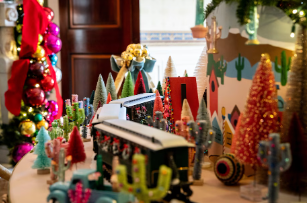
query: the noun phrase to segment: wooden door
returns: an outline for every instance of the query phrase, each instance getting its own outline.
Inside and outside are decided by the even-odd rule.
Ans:
[[[133,43],[139,43],[140,39],[139,22],[139,0],[59,0],[60,14],[60,35],[63,45],[61,52],[61,65],[63,77],[62,82],[62,95],[64,100],[70,98],[72,94],[79,94],[79,101],[84,97],[90,97],[91,92],[95,89],[99,73],[103,76],[104,81],[106,82],[109,72],[111,72],[110,61],[111,54],[119,55],[125,50],[128,44]],[[115,81],[116,73],[112,71],[113,77]]]

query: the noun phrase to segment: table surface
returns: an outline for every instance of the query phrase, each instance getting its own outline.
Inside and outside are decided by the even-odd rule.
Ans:
[[[37,156],[32,153],[25,155],[22,159],[16,166],[10,179],[9,184],[9,197],[12,203],[40,203],[47,202],[46,200],[49,193],[47,182],[50,178],[50,174],[42,175],[38,175],[36,170],[31,168],[32,165]],[[212,171],[203,169],[202,174],[204,181],[204,186],[192,186],[193,194],[190,200],[200,203],[211,202],[220,203],[245,203],[250,202],[240,197],[239,193],[240,185],[232,186],[226,186],[217,179]],[[92,142],[85,142],[84,145],[87,156],[84,163],[77,164],[78,169],[85,168],[91,168],[96,169],[96,161],[93,160],[94,156],[94,152],[92,150]],[[283,202],[287,203],[297,201],[298,198],[288,195],[280,194],[279,203]],[[68,180],[72,177],[72,173],[75,169],[75,167],[71,170],[66,171],[66,180]],[[245,179],[240,182],[241,185],[250,183],[250,179]],[[303,200],[307,202],[307,199]]]

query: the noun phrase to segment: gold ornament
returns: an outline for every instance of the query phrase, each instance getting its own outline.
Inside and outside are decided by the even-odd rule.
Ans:
[[[41,128],[42,127],[43,127],[47,130],[49,126],[48,121],[47,123],[44,119],[42,120],[36,124],[36,127],[39,131]]]
[[[127,60],[127,52],[125,50],[123,53],[122,51],[121,57],[125,60]]]
[[[37,0],[40,5],[43,6],[44,2],[44,0]]]
[[[149,55],[148,49],[144,48],[142,50],[142,56],[144,57],[148,57]]]
[[[142,49],[144,47],[140,44],[136,44],[135,47],[135,49]]]
[[[33,55],[32,53],[32,57],[37,58],[41,58],[45,56],[45,50],[42,48],[44,47],[38,46],[36,51]]]
[[[128,53],[134,54],[132,53],[134,53],[134,49],[130,48],[129,48],[125,51]]]
[[[22,26],[22,24],[18,24],[16,27],[16,31],[19,33],[21,33],[22,29],[23,24]]]
[[[132,53],[128,53],[127,55],[127,59],[125,60],[131,61],[133,59],[134,55]]]
[[[23,121],[19,124],[21,134],[24,135],[31,135],[35,132],[36,128],[35,127],[35,123],[30,120],[31,119],[27,119]]]
[[[38,36],[38,44],[41,44],[42,40],[43,42],[43,37],[40,33]]]
[[[139,57],[142,55],[142,50],[140,49],[135,49],[134,52],[134,56]]]
[[[127,46],[127,50],[130,49],[135,49],[136,44],[135,46],[135,44],[130,44]]]

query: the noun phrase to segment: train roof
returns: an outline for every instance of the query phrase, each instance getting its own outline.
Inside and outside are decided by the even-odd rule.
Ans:
[[[194,147],[194,144],[187,142],[183,137],[176,135],[154,128],[134,122],[125,120],[117,119],[112,120],[106,120],[99,124],[96,124],[94,127],[111,133],[120,138],[125,139],[155,151],[161,150],[166,148],[181,147]]]
[[[115,100],[110,102],[110,104],[120,104],[125,107],[130,107],[138,104],[143,103],[150,101],[155,100],[155,93],[142,93],[144,94],[140,94],[132,96],[131,96],[124,98]]]

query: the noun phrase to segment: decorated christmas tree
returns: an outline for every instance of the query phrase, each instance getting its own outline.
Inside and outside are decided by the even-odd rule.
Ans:
[[[96,87],[94,99],[93,103],[94,111],[97,111],[97,107],[99,102],[100,101],[102,105],[106,103],[107,97],[107,91],[105,87],[105,84],[101,75],[100,73],[99,76]]]
[[[158,90],[156,90],[156,95],[154,103],[153,116],[154,120],[155,118],[157,110],[158,111],[163,112],[164,110],[163,111],[163,106],[161,98]]]
[[[69,146],[67,150],[67,155],[71,155],[72,157],[71,163],[72,165],[76,163],[83,162],[85,161],[86,157],[85,151],[84,150],[84,146],[80,135],[77,127],[75,126],[73,129],[72,133],[70,134],[69,145]]]
[[[171,57],[172,56],[169,56],[165,70],[164,76],[163,79],[162,88],[163,90],[165,89],[166,79],[164,78],[171,77],[176,77],[178,76],[176,71],[174,63]]]
[[[188,102],[187,99],[184,99],[182,107],[181,116],[181,118],[185,117],[189,117],[190,121],[194,121],[194,117],[193,116]]]
[[[112,100],[116,100],[117,99],[117,95],[115,86],[113,78],[111,72],[110,72],[107,80],[106,87],[107,93],[111,93]]]
[[[133,96],[134,94],[134,86],[131,75],[131,72],[129,71],[125,80],[122,91],[121,98],[130,97],[128,96]]]
[[[93,90],[90,97],[90,101],[89,101],[91,105],[93,105],[95,93],[95,90]]]
[[[278,129],[278,119],[277,96],[276,92],[274,74],[272,70],[271,62],[268,54],[262,54],[261,60],[254,76],[245,108],[244,114],[241,119],[241,125],[239,131],[237,135],[237,139],[235,153],[236,156],[242,163],[249,164],[254,168],[260,164],[257,158],[258,149],[260,140],[267,140],[270,133],[276,132]]]
[[[36,141],[38,142],[33,153],[38,155],[33,165],[32,166],[33,169],[37,169],[39,170],[49,168],[51,165],[51,161],[48,157],[45,151],[45,143],[49,141],[50,139],[50,138],[47,131],[43,126],[39,131],[37,137],[36,136]]]
[[[106,104],[109,104],[112,100],[111,93],[109,91],[107,99]]]
[[[24,0],[23,4],[19,4],[16,9],[18,13],[17,17],[16,26],[14,29],[16,44],[14,51],[17,47],[17,53],[10,52],[11,58],[19,58],[12,63],[7,91],[5,93],[5,107],[14,116],[8,123],[4,114],[1,126],[0,145],[5,145],[10,149],[10,154],[15,161],[21,159],[14,157],[13,151],[19,151],[28,152],[29,148],[25,148],[26,145],[30,146],[34,143],[40,126],[50,126],[53,120],[59,118],[62,114],[62,100],[57,83],[60,79],[61,75],[60,70],[56,68],[57,58],[55,54],[61,49],[62,43],[58,37],[59,31],[59,27],[52,21],[54,13],[51,9],[40,4],[35,0]],[[50,92],[54,88],[57,101],[49,100]],[[52,18],[49,17],[52,12]],[[29,129],[22,131],[20,129]]]
[[[159,80],[156,88],[157,91],[158,89],[159,93],[159,94],[163,96],[164,95],[163,92],[162,87],[160,82]]]
[[[203,96],[208,84],[207,69],[208,58],[207,57],[207,46],[205,46],[200,56],[197,64],[194,71],[194,76],[196,77],[197,85],[198,98],[200,101],[203,97]]]

